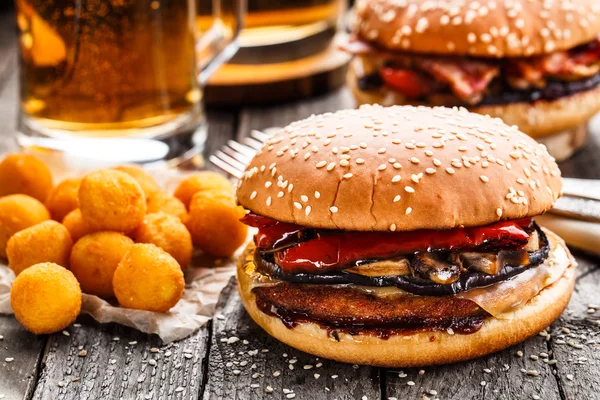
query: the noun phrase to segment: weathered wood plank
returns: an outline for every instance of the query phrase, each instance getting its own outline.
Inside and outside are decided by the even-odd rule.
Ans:
[[[600,266],[597,258],[590,258],[579,255],[577,258],[580,266],[580,272],[572,299],[566,311],[552,327],[552,339],[549,343],[552,353],[556,360],[557,379],[564,399],[574,400],[584,398],[600,399],[600,300],[598,296],[600,288]],[[590,309],[590,305],[597,307]]]
[[[456,399],[532,399],[534,395],[542,399],[560,399],[559,389],[550,367],[540,359],[534,361],[529,356],[548,352],[545,339],[539,336],[504,351],[475,360],[458,364],[418,369],[412,368],[403,370],[399,372],[390,370],[386,372],[386,398],[409,399],[416,399],[424,396],[429,398]],[[540,376],[530,376],[522,372],[522,368],[528,371],[537,371]],[[516,352],[522,352],[523,356],[519,357]]]
[[[135,330],[115,324],[101,325],[85,317],[80,319],[81,324],[75,324],[67,329],[68,336],[60,333],[49,336],[40,371],[40,376],[33,398],[38,399],[154,399],[197,399],[204,382],[204,361],[207,354],[209,327],[204,327],[186,339],[163,347],[162,342],[156,335],[147,335]]]
[[[4,398],[13,400],[22,399],[29,399],[34,390],[37,377],[37,370],[39,361],[46,341],[45,337],[33,335],[20,326],[13,316],[8,316],[0,315],[0,395],[4,395]]]
[[[15,151],[17,148],[14,138],[16,134],[16,130],[18,103],[17,97],[18,95],[18,84],[17,73],[14,69],[13,72],[8,75],[7,80],[3,82],[0,76],[0,154],[11,151]],[[12,64],[16,69],[16,60]]]
[[[215,153],[218,150],[230,139],[235,139],[238,115],[238,112],[233,110],[221,110],[210,108],[206,111],[208,123],[208,135],[204,151],[204,156],[206,163],[206,167],[213,170],[219,170],[208,161],[208,156]]]
[[[281,127],[297,120],[306,118],[313,114],[319,114],[327,112],[333,112],[342,109],[349,108],[353,108],[355,104],[348,89],[344,88],[326,95],[303,100],[298,102],[290,103],[269,107],[256,107],[243,109],[240,116],[238,134],[238,138],[248,136],[253,129],[259,130],[272,127]]]
[[[0,90],[3,88],[9,77],[16,69],[17,52],[16,43],[16,16],[12,10],[7,10],[0,13]]]
[[[272,338],[253,322],[241,305],[234,278],[222,294],[213,323],[208,369],[208,380],[203,399],[287,399],[293,393],[297,399],[364,399],[380,399],[380,384],[379,369],[354,366],[321,359],[294,349]]]

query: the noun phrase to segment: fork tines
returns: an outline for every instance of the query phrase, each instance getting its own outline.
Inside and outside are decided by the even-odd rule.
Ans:
[[[246,166],[271,135],[257,130],[252,130],[250,137],[243,138],[242,143],[231,140],[213,155],[209,157],[210,162],[217,167],[228,174],[239,179],[241,177]]]

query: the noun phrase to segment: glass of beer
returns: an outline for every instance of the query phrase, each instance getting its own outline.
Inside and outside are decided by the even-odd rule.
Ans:
[[[193,138],[195,144],[202,142],[205,135],[201,88],[211,72],[235,53],[237,35],[241,29],[246,0],[212,0],[212,23],[202,31],[196,23],[196,0],[16,0],[18,25],[20,33],[20,65],[21,129],[26,133],[56,138],[71,137],[117,137],[130,136],[163,139],[181,135]]]

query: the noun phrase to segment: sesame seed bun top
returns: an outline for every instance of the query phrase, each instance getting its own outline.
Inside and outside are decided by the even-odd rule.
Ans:
[[[492,0],[431,1],[413,0],[359,0],[356,7],[355,32],[363,39],[385,48],[420,53],[460,55],[470,55],[484,57],[516,57],[542,54],[568,49],[591,40],[600,33],[600,2],[596,0],[563,0],[547,1],[515,0],[508,1]]]
[[[501,120],[469,112],[464,109],[439,107],[433,108],[405,106],[383,107],[375,105],[314,116],[287,126],[272,137],[252,160],[238,184],[237,196],[240,204],[256,213],[282,221],[310,227],[364,231],[447,229],[463,226],[482,226],[501,220],[536,216],[550,209],[560,194],[562,185],[559,168],[544,147],[518,130],[505,124]]]

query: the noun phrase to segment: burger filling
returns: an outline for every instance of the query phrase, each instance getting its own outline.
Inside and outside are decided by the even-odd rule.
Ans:
[[[279,317],[289,328],[302,321],[316,322],[333,333],[340,331],[352,333],[369,332],[384,336],[404,332],[446,330],[468,333],[477,331],[485,319],[530,299],[548,284],[548,276],[561,276],[563,271],[550,273],[544,266],[549,255],[550,244],[544,232],[530,219],[498,222],[484,227],[459,228],[450,230],[424,230],[405,232],[357,232],[316,229],[282,222],[251,213],[242,218],[242,222],[259,229],[254,240],[256,248],[248,255],[255,269],[256,285],[252,288],[262,312]],[[514,289],[517,284],[521,288],[517,293]]]
[[[539,56],[516,58],[495,59],[460,56],[433,56],[383,51],[357,39],[346,45],[346,50],[359,55],[354,64],[358,77],[357,87],[365,91],[377,90],[384,87],[400,94],[408,101],[425,102],[429,104],[460,105],[469,106],[503,104],[541,100],[551,100],[594,88],[600,84],[600,37],[590,42],[566,51],[558,51]]]

